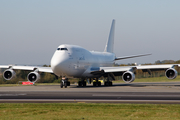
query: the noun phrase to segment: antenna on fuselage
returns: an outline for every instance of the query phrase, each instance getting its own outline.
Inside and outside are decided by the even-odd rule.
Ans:
[[[114,43],[114,38],[115,24],[115,18],[114,20],[113,18],[112,23],[110,31],[108,40],[106,44],[104,52],[109,52],[113,53]]]

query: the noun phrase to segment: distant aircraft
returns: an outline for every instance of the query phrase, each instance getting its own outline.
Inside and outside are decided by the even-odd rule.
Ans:
[[[22,66],[4,65],[0,65],[0,68],[6,68],[6,69],[3,74],[4,79],[8,80],[12,79],[15,75],[15,71],[13,70],[29,70],[33,71],[29,73],[27,77],[28,81],[35,83],[39,78],[40,80],[40,72],[46,72],[54,74],[58,77],[62,77],[61,83],[60,86],[62,87],[66,87],[71,84],[70,83],[67,79],[71,77],[76,78],[80,78],[80,81],[78,82],[78,86],[86,86],[86,80],[90,80],[95,79],[95,82],[93,82],[93,86],[101,86],[101,82],[97,81],[102,76],[106,78],[104,85],[107,86],[111,86],[112,84],[112,80],[115,80],[115,76],[122,76],[123,81],[127,83],[133,82],[135,79],[135,74],[134,74],[137,69],[141,69],[143,72],[147,72],[151,75],[151,71],[164,70],[165,70],[165,74],[168,79],[172,79],[176,78],[178,72],[174,69],[175,65],[179,67],[179,64],[153,65],[132,66],[118,67],[113,67],[114,64],[116,60],[119,60],[131,58],[145,56],[149,55],[151,54],[136,55],[132,56],[120,57],[116,57],[114,53],[113,54],[114,40],[115,20],[113,20],[112,23],[109,36],[104,52],[101,52],[89,51],[79,46],[73,45],[64,44],[59,46],[55,52],[51,60],[51,67],[47,67],[27,66]]]

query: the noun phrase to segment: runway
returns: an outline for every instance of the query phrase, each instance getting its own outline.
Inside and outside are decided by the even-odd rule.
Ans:
[[[61,89],[59,85],[48,85],[28,86],[24,86],[4,87],[0,87],[0,103],[57,103],[72,102],[79,103],[77,102],[86,103],[149,103],[166,104],[164,103],[173,104],[180,104],[180,82],[165,82],[163,83],[140,83],[122,84],[124,83],[118,84],[114,84],[114,86],[106,87],[105,86],[97,87],[90,86],[84,87],[77,87],[77,85],[71,85],[70,87]]]

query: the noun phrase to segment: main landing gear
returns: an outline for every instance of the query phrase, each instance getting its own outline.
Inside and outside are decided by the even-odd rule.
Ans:
[[[81,79],[78,83],[78,86],[81,87],[85,87],[86,86],[86,82],[85,79]]]
[[[86,81],[83,77],[78,83],[78,86],[81,87],[85,87],[86,85]],[[97,80],[99,79],[97,77],[95,82],[93,82],[93,86],[101,86],[101,82]],[[87,80],[91,85],[91,78],[88,80]]]
[[[101,82],[97,80],[99,79],[97,77],[94,83],[93,81],[93,86],[101,86]]]
[[[68,85],[69,87],[70,85],[70,81],[69,83],[68,78],[64,77],[62,77],[60,85],[61,88],[63,88],[63,85],[66,89]],[[86,87],[86,83],[87,85],[86,80],[86,79],[85,78],[81,78],[79,82],[78,81],[78,86],[81,87]],[[104,86],[112,86],[112,80],[110,80],[111,78],[112,77],[108,76],[104,83]],[[101,86],[101,83],[97,77],[93,83],[93,86]],[[87,82],[91,84],[91,80],[92,80],[90,77],[88,80],[87,78]]]
[[[105,79],[104,85],[107,86],[112,86],[112,80],[115,80],[115,78],[113,74],[111,73],[109,73],[106,80]]]
[[[108,79],[104,82],[104,86],[112,86],[112,81],[109,80],[109,77],[106,78]]]
[[[69,83],[68,78],[62,77],[61,84],[60,82],[60,87],[63,88],[63,85],[66,89],[68,85],[69,87],[70,85],[70,81]]]
[[[85,78],[81,78],[79,82],[78,83],[78,87],[85,87],[87,83],[86,82]],[[110,77],[107,77],[106,81],[104,82],[104,86],[112,86],[112,80],[111,82]],[[101,86],[101,83],[97,77],[93,83],[93,86],[97,86],[95,87],[100,86]],[[88,81],[87,82],[90,84],[91,84],[91,78],[86,80]]]
[[[112,81],[106,81],[105,83],[104,81],[104,86],[112,86]]]
[[[108,76],[106,81],[105,79],[104,86],[112,86],[112,81],[111,81],[109,76]],[[93,86],[101,86],[101,82],[97,80],[99,79],[97,77],[94,83],[93,81]]]

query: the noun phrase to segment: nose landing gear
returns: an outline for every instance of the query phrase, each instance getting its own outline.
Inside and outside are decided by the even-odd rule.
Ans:
[[[70,85],[70,81],[69,83],[68,78],[64,77],[63,76],[60,84],[60,87],[63,88],[63,85],[66,89],[68,85],[69,87]]]

